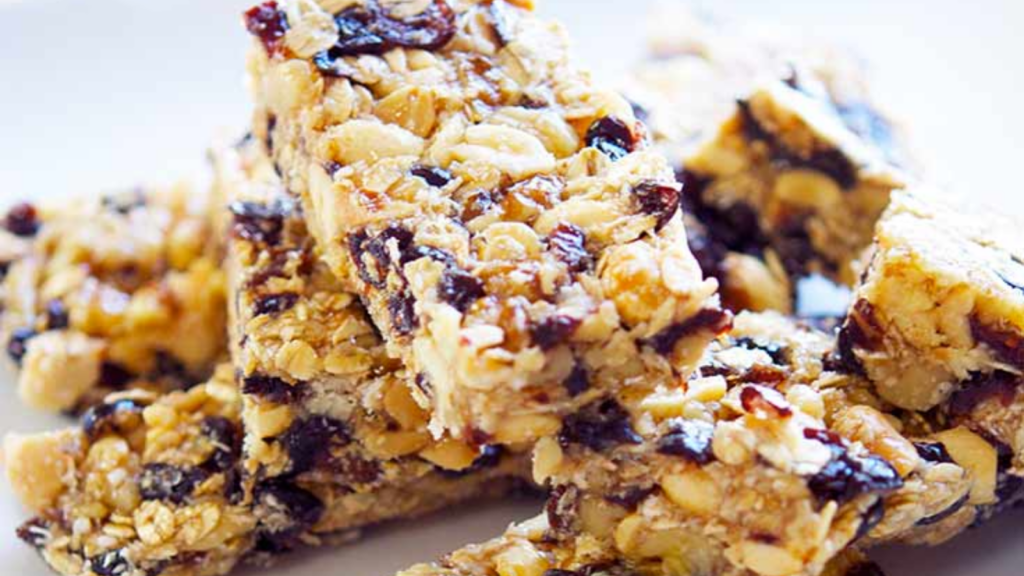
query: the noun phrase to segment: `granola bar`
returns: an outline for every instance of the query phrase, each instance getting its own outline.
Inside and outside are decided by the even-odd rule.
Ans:
[[[497,541],[459,551],[436,564],[416,567],[408,572],[417,576],[471,574],[527,575],[560,574],[639,574],[767,576],[837,573],[847,556],[877,542],[939,543],[971,525],[985,509],[969,500],[979,476],[955,463],[945,450],[946,434],[912,439],[899,432],[907,424],[873,406],[884,407],[865,382],[832,372],[828,361],[834,340],[823,333],[772,314],[740,314],[732,333],[714,344],[698,371],[685,385],[605,399],[570,417],[557,437],[541,440],[535,449],[534,476],[553,485],[544,516],[516,527]]]
[[[954,200],[941,200],[939,193],[914,191],[897,193],[878,226],[872,250],[839,339],[840,356],[847,372],[864,374],[887,401],[903,409],[927,412],[928,426],[960,427],[950,442],[956,442],[955,459],[967,459],[986,474],[986,486],[975,498],[991,502],[1003,501],[1013,495],[1022,496],[1020,481],[1007,473],[1024,471],[1024,388],[1020,374],[1024,366],[1019,344],[1024,333],[1022,256],[1024,251],[1015,223],[999,215],[963,205]]]
[[[434,433],[507,444],[523,443],[557,430],[561,417],[587,402],[590,395],[631,382],[670,379],[692,367],[706,343],[728,326],[728,315],[720,310],[713,281],[705,281],[687,245],[679,210],[679,188],[668,165],[647,142],[644,128],[622,96],[596,88],[567,58],[562,28],[535,17],[517,1],[434,0],[414,9],[367,0],[332,14],[308,1],[265,3],[247,13],[247,26],[259,38],[249,66],[258,107],[255,134],[266,141],[289,189],[301,197],[310,230],[335,275],[362,298],[392,351],[417,378],[416,401],[429,408]]]
[[[257,543],[257,551],[276,553],[321,537],[384,521],[417,516],[472,498],[507,493],[525,476],[527,456],[492,446],[472,446],[448,437],[434,438],[427,429],[428,415],[412,398],[413,383],[399,364],[386,356],[385,348],[357,297],[343,291],[315,252],[297,203],[286,193],[259,141],[251,140],[236,148],[222,149],[213,154],[218,195],[225,203],[232,355],[242,388],[245,447],[242,468],[254,482],[255,514],[266,527]],[[281,507],[291,493],[302,493],[306,502],[317,503],[314,509]]]
[[[888,203],[891,192],[906,185],[907,176],[890,162],[881,149],[851,130],[832,106],[783,81],[771,81],[752,92],[735,106],[733,114],[722,124],[716,136],[688,158],[683,174],[684,196],[694,215],[713,230],[726,232],[717,236],[731,250],[747,253],[769,252],[793,278],[819,272],[851,286],[855,281],[854,262],[871,241],[874,225]]]
[[[208,383],[158,397],[154,392],[136,390],[111,397],[85,412],[80,428],[27,436],[9,435],[4,440],[6,474],[15,494],[36,516],[17,529],[19,537],[38,550],[54,572],[69,576],[93,575],[102,576],[212,576],[226,573],[252,548],[258,527],[235,464],[242,451],[241,402],[230,366],[222,366]]]
[[[193,194],[185,187],[139,190],[123,194],[76,200],[60,206],[47,207],[19,204],[9,209],[0,232],[0,336],[9,357],[20,369],[17,389],[22,400],[36,408],[78,412],[127,385],[157,391],[173,390],[207,376],[223,350],[225,318],[224,280],[216,262],[205,196]]]

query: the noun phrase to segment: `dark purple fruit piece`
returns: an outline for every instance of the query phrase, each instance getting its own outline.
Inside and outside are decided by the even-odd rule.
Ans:
[[[261,296],[256,302],[254,306],[254,313],[257,315],[272,314],[278,314],[293,308],[298,301],[299,295],[295,293],[280,293],[278,294],[272,294]]]
[[[1024,368],[1024,337],[1012,329],[1003,329],[996,326],[985,325],[978,317],[971,317],[972,334],[975,340],[988,346],[999,359],[1018,368]]]
[[[914,446],[919,456],[926,461],[932,463],[953,463],[954,461],[944,445],[938,442],[915,442]]]
[[[388,308],[392,323],[392,328],[395,333],[402,336],[411,334],[419,324],[415,311],[415,300],[411,294],[406,290],[402,292],[394,295],[388,300]]]
[[[611,493],[605,496],[605,500],[611,503],[631,511],[635,510],[640,503],[655,491],[655,486],[637,486],[633,487],[628,487],[616,492]]]
[[[1003,407],[1008,407],[1013,403],[1018,391],[1024,384],[1024,380],[1019,376],[1003,371],[998,371],[987,374],[977,373],[969,380],[963,383],[955,393],[950,398],[947,409],[950,415],[956,417],[969,415],[980,405],[995,398]]]
[[[564,315],[553,315],[534,324],[531,328],[531,335],[533,342],[543,350],[549,350],[567,342],[572,336],[581,323],[580,319]]]
[[[868,534],[878,525],[883,521],[886,513],[885,503],[884,499],[879,499],[863,514],[861,523],[854,538],[854,541],[858,540]]]
[[[101,404],[87,410],[82,417],[82,429],[89,440],[94,441],[106,435],[114,433],[123,434],[128,428],[133,428],[141,423],[141,415],[144,407],[135,401],[128,399],[122,399],[114,402]]]
[[[286,205],[281,204],[269,205],[253,202],[234,202],[228,207],[233,215],[232,234],[236,238],[268,246],[275,246],[280,242],[284,221]]]
[[[456,15],[444,0],[433,0],[423,12],[402,19],[397,17],[381,6],[377,0],[368,0],[365,4],[352,6],[338,13],[334,18],[339,30],[339,37],[334,46],[318,55],[314,61],[323,74],[333,76],[344,75],[343,68],[338,61],[343,57],[367,54],[382,54],[396,47],[411,48],[433,51],[442,49],[456,34]]]
[[[579,489],[572,485],[560,485],[553,488],[545,504],[545,512],[552,532],[556,534],[572,534],[578,519],[579,507]]]
[[[654,181],[645,181],[636,186],[633,191],[641,210],[645,214],[657,217],[656,230],[663,228],[671,219],[680,207],[680,191],[674,186]]]
[[[46,306],[46,326],[47,330],[60,330],[69,327],[69,313],[64,303],[59,299],[51,299]]]
[[[850,454],[848,445],[841,437],[827,430],[813,429],[807,428],[804,432],[805,438],[817,441],[828,447],[832,452],[832,458],[823,469],[808,479],[808,486],[820,506],[832,500],[842,505],[866,494],[886,494],[903,486],[903,480],[890,463],[874,455],[854,456]]]
[[[746,412],[764,418],[786,418],[792,415],[792,410],[778,393],[773,390],[754,386],[746,386],[740,393],[741,404]]]
[[[262,524],[262,528],[257,535],[256,550],[263,552],[277,554],[290,551],[300,544],[300,536],[319,521],[325,509],[324,503],[313,494],[295,485],[287,479],[275,479],[261,482],[255,489],[255,499],[261,515],[265,520]]]
[[[442,275],[438,288],[438,295],[441,300],[451,305],[459,311],[465,313],[474,302],[486,295],[483,282],[465,271],[457,268],[449,267]]]
[[[416,165],[410,171],[411,175],[421,178],[431,186],[439,188],[443,187],[449,183],[453,178],[451,173],[439,167],[422,165]]]
[[[232,420],[222,417],[212,416],[204,419],[201,424],[201,433],[216,447],[203,466],[204,470],[212,473],[225,472],[232,468],[240,456],[242,443],[241,432]]]
[[[27,352],[28,341],[37,335],[35,330],[28,327],[16,329],[13,331],[7,345],[7,354],[15,364],[20,365],[22,360]]]
[[[657,451],[662,454],[682,457],[686,460],[701,465],[708,464],[714,460],[712,444],[715,428],[713,424],[698,420],[680,420],[672,421],[669,431],[659,439]]]
[[[99,384],[104,387],[117,390],[124,389],[131,381],[135,379],[136,375],[122,365],[112,361],[106,361],[101,364],[100,371]]]
[[[17,528],[16,533],[18,538],[33,548],[40,549],[46,544],[50,537],[50,531],[46,521],[41,518],[34,518],[25,522]]]
[[[654,336],[647,340],[647,344],[660,354],[667,356],[673,353],[676,345],[680,339],[705,330],[709,331],[716,335],[722,334],[732,326],[732,313],[716,308],[708,308],[701,310],[691,318],[683,322],[669,326]]]
[[[613,161],[619,160],[635,150],[637,143],[636,137],[631,129],[621,120],[612,116],[607,116],[596,121],[589,127],[585,137],[586,146],[595,148],[606,155]]]
[[[26,203],[15,204],[9,211],[4,218],[3,225],[11,234],[21,237],[31,237],[36,235],[41,226],[36,208],[32,204]]]
[[[308,391],[308,385],[304,383],[291,384],[280,378],[258,374],[243,378],[242,393],[253,395],[276,404],[293,404],[302,399]]]
[[[139,480],[140,494],[143,500],[152,500],[167,501],[177,504],[182,504],[190,497],[197,486],[208,477],[202,469],[161,463],[151,463],[144,466]]]
[[[260,40],[268,53],[272,56],[280,53],[283,47],[283,40],[289,27],[285,12],[280,9],[276,1],[269,1],[252,8],[244,14],[246,29]]]
[[[89,569],[98,576],[126,576],[132,572],[133,568],[131,564],[122,554],[121,550],[113,550],[94,556],[89,559]]]
[[[304,419],[296,420],[278,440],[289,455],[292,463],[291,472],[297,474],[308,471],[326,463],[332,457],[332,450],[346,445],[351,442],[351,437],[345,424],[337,420],[324,416],[317,416]]]
[[[578,396],[590,388],[589,375],[586,369],[580,365],[576,364],[568,377],[563,381],[563,385],[572,397]]]
[[[564,446],[576,444],[586,446],[596,451],[603,451],[624,444],[639,444],[643,440],[632,428],[628,412],[613,398],[589,404],[576,413],[566,418],[559,436],[560,443]]]
[[[565,263],[569,271],[575,273],[583,272],[591,268],[593,264],[593,258],[586,248],[586,239],[584,231],[572,223],[562,223],[555,228],[548,237],[548,244],[552,252],[561,262]]]

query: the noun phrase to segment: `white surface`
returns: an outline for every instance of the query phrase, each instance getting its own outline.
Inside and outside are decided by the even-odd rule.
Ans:
[[[0,205],[19,197],[57,196],[173,179],[203,170],[203,149],[220,128],[240,133],[248,115],[241,65],[246,42],[238,17],[248,0],[21,0],[0,0]],[[857,47],[873,62],[882,99],[910,121],[919,148],[959,191],[1024,214],[1024,198],[1017,185],[1024,123],[1019,103],[1024,92],[1024,65],[1019,31],[1024,23],[1024,3],[1012,0],[949,1],[909,1],[720,0],[703,3],[724,13],[783,23]],[[377,530],[365,541],[342,549],[312,552],[287,561],[277,572],[298,576],[388,576],[400,567],[499,533],[506,522],[536,513],[537,503],[511,502],[459,511],[411,526]],[[1024,571],[1024,513],[1015,513],[937,550],[888,549],[877,554],[892,576],[1020,576]],[[541,0],[541,11],[564,20],[577,41],[577,53],[603,78],[615,81],[641,50],[643,15],[650,0],[619,2],[584,0]],[[22,516],[4,482],[0,485],[0,576],[48,574],[39,560],[10,536]],[[7,374],[0,377],[0,432],[42,430],[68,423],[61,418],[33,413],[17,405]]]

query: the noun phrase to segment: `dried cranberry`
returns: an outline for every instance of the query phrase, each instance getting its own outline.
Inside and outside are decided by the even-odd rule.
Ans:
[[[41,518],[34,518],[25,522],[17,528],[16,533],[17,537],[24,542],[34,548],[41,549],[50,538],[51,534],[47,523]]]
[[[612,116],[607,116],[596,121],[589,127],[585,137],[586,146],[595,148],[606,155],[614,162],[634,151],[637,145],[636,137],[631,129],[621,120]]]
[[[411,175],[421,178],[431,186],[439,188],[446,186],[453,178],[451,173],[439,167],[420,165],[416,165],[410,171]]]
[[[123,555],[121,550],[112,550],[89,558],[89,569],[98,576],[126,576],[135,570],[132,565]]]
[[[272,294],[261,296],[256,302],[254,306],[254,312],[257,316],[267,314],[278,314],[293,308],[299,299],[299,295],[295,293],[280,293],[278,294]]]
[[[1004,407],[1010,406],[1016,397],[1018,391],[1024,385],[1024,381],[1021,377],[1005,371],[997,371],[989,374],[976,374],[970,379],[962,383],[958,390],[952,395],[947,406],[949,414],[955,417],[968,416],[980,405],[995,398]]]
[[[740,395],[741,404],[747,413],[762,418],[785,418],[792,415],[792,410],[780,393],[772,389],[759,386],[747,386],[742,389]]]
[[[279,7],[276,1],[268,1],[245,12],[244,17],[247,30],[262,42],[267,52],[271,55],[279,54],[282,48],[285,35],[289,27],[286,14]]]
[[[680,419],[672,421],[669,431],[659,439],[657,450],[660,454],[679,456],[691,462],[703,465],[712,462],[714,458],[712,444],[715,428],[713,424],[698,420],[686,420]]]
[[[114,433],[123,434],[127,429],[138,425],[141,421],[141,416],[144,406],[130,399],[122,399],[114,402],[101,404],[89,409],[82,417],[82,429],[89,440],[94,441],[106,435]]]
[[[692,317],[683,322],[669,326],[654,336],[647,340],[647,344],[653,348],[657,353],[668,356],[673,353],[676,345],[680,339],[702,331],[709,331],[716,335],[720,334],[732,327],[732,316],[729,312],[715,308],[707,308],[699,311]]]
[[[303,399],[308,391],[308,385],[304,383],[292,384],[280,378],[257,374],[243,378],[242,393],[253,395],[277,404],[294,404]]]
[[[25,327],[13,330],[7,345],[7,352],[9,357],[19,366],[27,351],[28,342],[37,335],[36,331],[32,328]]]
[[[807,428],[804,432],[805,438],[817,441],[828,447],[832,453],[832,458],[821,470],[808,479],[808,486],[820,505],[834,500],[839,506],[865,494],[884,494],[902,487],[903,481],[891,464],[875,455],[859,456],[852,455],[846,442],[836,434],[826,430]]]
[[[207,478],[207,473],[198,468],[179,466],[163,463],[151,463],[144,466],[139,480],[140,494],[143,500],[154,500],[167,501],[177,504],[181,504],[189,498],[197,486]]]
[[[67,309],[63,302],[59,299],[52,299],[47,303],[46,310],[46,326],[48,330],[59,330],[67,328],[69,324],[69,314]]]
[[[591,268],[593,264],[593,258],[586,248],[586,237],[584,231],[572,223],[562,223],[557,226],[548,237],[548,245],[555,257],[565,264],[570,272],[575,273],[583,272]]]
[[[633,191],[642,212],[656,217],[656,230],[663,228],[671,219],[680,207],[680,191],[676,186],[656,181],[644,181],[636,186]]]
[[[589,375],[587,371],[583,366],[576,364],[568,377],[562,382],[563,386],[572,397],[578,396],[590,388]]]
[[[4,220],[3,225],[8,231],[16,236],[25,237],[31,237],[37,234],[41,226],[36,208],[32,204],[26,203],[21,203],[12,207],[8,212]]]
[[[233,216],[232,235],[237,238],[252,242],[269,246],[274,246],[279,243],[284,226],[284,218],[290,205],[286,204],[279,204],[269,205],[253,202],[235,202],[228,206]]]
[[[569,316],[555,314],[536,323],[531,327],[531,336],[535,344],[546,351],[567,342],[572,336],[581,323],[580,319]]]
[[[388,303],[388,308],[391,319],[392,329],[396,334],[403,336],[411,334],[419,324],[419,320],[415,312],[415,301],[412,295],[406,290],[390,297]]]
[[[309,418],[296,420],[279,439],[282,446],[288,453],[292,463],[290,472],[297,474],[308,471],[326,463],[331,457],[333,450],[351,443],[351,436],[344,423],[326,416],[315,416]]]
[[[980,318],[972,317],[971,322],[972,334],[975,340],[988,346],[991,351],[1001,360],[1016,367],[1024,368],[1024,337],[1015,331],[987,325],[981,322]]]
[[[629,413],[613,398],[589,404],[576,413],[567,417],[559,436],[560,443],[564,446],[578,444],[586,446],[596,451],[603,451],[621,444],[639,444],[643,440],[632,428]]]
[[[853,188],[857,180],[857,169],[853,162],[838,149],[815,150],[807,154],[800,154],[790,149],[779,139],[762,125],[753,113],[748,102],[740,101],[738,105],[743,124],[744,136],[751,141],[759,141],[765,144],[773,162],[783,167],[813,169],[831,178],[843,189]]]
[[[919,456],[927,462],[936,463],[953,463],[954,461],[943,444],[936,442],[915,442],[914,446]]]
[[[456,34],[456,15],[444,0],[433,0],[423,12],[403,19],[397,17],[381,6],[377,0],[369,0],[363,5],[354,5],[338,13],[334,18],[339,30],[339,37],[334,46],[317,56],[313,61],[325,75],[344,75],[339,60],[345,56],[368,54],[382,54],[396,47],[411,48],[433,51],[442,49]]]
[[[450,267],[443,272],[438,287],[438,295],[441,300],[451,305],[461,312],[465,313],[473,303],[485,296],[485,290],[483,282],[464,270]]]
[[[610,493],[603,498],[611,503],[631,511],[636,509],[638,505],[655,491],[655,486],[635,486],[633,487],[627,487],[615,492]]]

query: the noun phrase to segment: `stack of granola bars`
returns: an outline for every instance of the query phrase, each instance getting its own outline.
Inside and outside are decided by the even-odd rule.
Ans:
[[[761,35],[739,35],[683,14],[671,14],[675,36],[655,39],[651,61],[638,64],[625,96],[597,85],[569,57],[563,28],[534,14],[530,0],[293,0],[262,3],[243,15],[254,40],[247,67],[257,108],[249,135],[210,154],[215,181],[209,192],[145,189],[58,206],[12,205],[0,225],[0,335],[18,371],[18,395],[30,406],[79,414],[81,425],[58,432],[5,438],[4,465],[14,491],[33,515],[17,532],[55,571],[68,576],[211,576],[304,547],[349,539],[365,526],[415,517],[472,499],[497,497],[525,487],[547,494],[545,508],[498,537],[404,571],[401,576],[844,576],[879,574],[862,552],[879,543],[939,544],[1024,498],[1024,238],[1009,221],[947,199],[916,176],[901,130],[873,105],[858,66],[837,51]],[[846,318],[795,317],[796,283],[815,273],[853,289]]]

